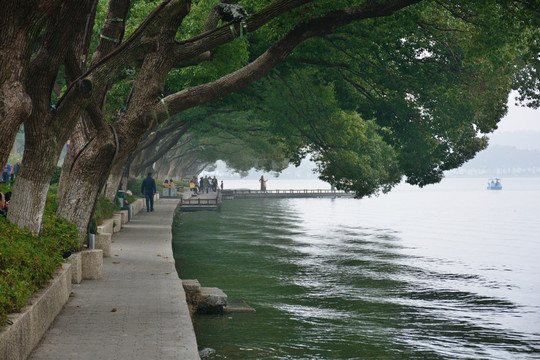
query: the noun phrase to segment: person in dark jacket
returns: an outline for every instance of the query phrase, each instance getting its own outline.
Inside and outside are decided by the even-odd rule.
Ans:
[[[147,212],[153,211],[154,209],[154,194],[157,193],[155,180],[151,177],[153,173],[149,172],[147,178],[144,179],[141,186],[141,193],[145,195],[146,201]]]

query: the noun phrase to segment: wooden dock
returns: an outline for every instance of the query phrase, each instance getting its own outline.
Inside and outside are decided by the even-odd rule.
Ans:
[[[231,190],[223,190],[222,195],[223,199],[233,199],[256,198],[352,198],[355,194],[342,191],[336,191],[321,189],[308,189],[296,190],[292,189],[284,190],[271,190],[263,191],[259,190],[237,189],[233,189]]]

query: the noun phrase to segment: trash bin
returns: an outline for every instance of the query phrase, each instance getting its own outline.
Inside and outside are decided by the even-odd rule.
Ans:
[[[89,235],[88,233],[88,248],[90,249],[94,249],[95,247],[95,234],[90,233]]]

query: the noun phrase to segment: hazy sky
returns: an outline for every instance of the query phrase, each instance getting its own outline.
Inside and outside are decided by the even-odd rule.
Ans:
[[[512,95],[508,104],[509,110],[507,116],[500,121],[498,130],[495,132],[527,131],[540,131],[540,109],[534,109],[515,106],[515,101]]]

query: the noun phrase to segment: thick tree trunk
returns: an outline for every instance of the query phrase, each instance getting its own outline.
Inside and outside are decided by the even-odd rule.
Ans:
[[[24,70],[19,70],[12,64],[5,70],[17,73],[21,71],[27,72],[20,79],[26,81],[22,84],[26,89],[31,107],[24,119],[25,126],[25,150],[20,172],[13,193],[13,199],[10,204],[8,218],[20,227],[26,227],[35,234],[41,229],[47,191],[60,153],[72,130],[81,108],[73,105],[59,117],[58,112],[50,109],[51,100],[50,96],[55,78],[75,35],[82,31],[84,23],[72,21],[87,13],[90,6],[90,0],[76,2],[43,1],[45,9],[39,9],[38,2],[10,2],[15,8],[27,6],[25,10],[38,16],[40,22],[47,23],[40,42],[39,47],[32,60]],[[30,24],[21,36],[27,36],[27,51],[20,58],[20,63],[29,63],[31,51],[36,47],[31,37],[42,31],[37,23],[33,24],[33,18],[23,19],[22,24]],[[48,9],[52,10],[48,17],[43,11]],[[16,25],[18,19],[13,19]]]
[[[67,181],[70,175],[72,165],[76,157],[84,147],[88,140],[85,135],[85,131],[83,128],[83,124],[80,120],[75,127],[75,129],[70,138],[70,144],[63,163],[57,194],[58,198],[61,199],[64,195],[67,186],[69,186],[69,181]]]
[[[17,180],[13,189],[13,193],[8,214],[8,219],[13,223],[17,224],[21,228],[25,226],[33,233],[38,233],[41,229],[46,197],[49,186],[56,164],[62,146],[58,147],[53,142],[29,141],[27,137],[23,159]]]
[[[29,95],[24,87],[25,79],[28,71],[31,55],[35,45],[35,40],[48,16],[50,10],[57,5],[59,1],[48,0],[16,1],[0,0],[0,89],[0,161],[1,167],[6,163],[16,135],[21,123],[29,117],[32,111],[32,104]]]
[[[10,209],[8,213],[8,218],[12,223],[17,224],[20,228],[25,227],[31,232],[36,233],[40,233],[43,217],[44,207],[49,186],[49,180],[41,181],[35,181],[35,179],[28,179],[23,172],[22,167],[15,185],[10,203]]]
[[[123,162],[114,164],[107,179],[105,190],[104,188],[105,195],[109,200],[114,201],[118,189],[120,184],[125,166]]]
[[[3,21],[7,21],[3,13],[0,22],[0,60],[0,162],[1,166],[6,163],[16,135],[21,123],[29,116],[32,110],[32,104],[29,96],[26,92],[23,85],[24,79],[24,70],[28,68],[29,58],[26,53],[28,37],[27,33],[28,29],[16,29]]]
[[[21,82],[14,79],[10,79],[0,85],[0,164],[4,165],[7,161],[17,133],[21,123],[30,115],[32,108],[31,102],[29,97],[24,90]]]
[[[77,157],[71,168],[71,172],[65,180],[63,195],[59,200],[59,207],[57,211],[57,215],[65,218],[76,225],[79,231],[80,243],[82,244],[86,236],[89,224],[92,217],[97,199],[105,183],[110,172],[110,168],[115,152],[115,144],[114,137],[109,129],[105,129],[96,136]]]

